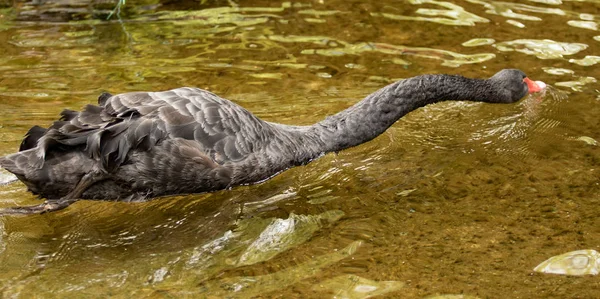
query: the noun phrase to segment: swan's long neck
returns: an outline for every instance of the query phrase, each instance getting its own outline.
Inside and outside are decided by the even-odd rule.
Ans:
[[[323,143],[324,147],[322,152],[338,151],[364,143],[380,135],[400,118],[413,110],[435,102],[454,100],[479,101],[493,102],[494,96],[492,85],[486,80],[465,78],[460,76],[438,75],[424,75],[397,82],[387,86],[368,96],[363,100],[351,107],[332,116],[312,126],[313,131]]]

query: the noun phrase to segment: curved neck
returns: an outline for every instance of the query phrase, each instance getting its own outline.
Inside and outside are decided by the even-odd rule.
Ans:
[[[357,104],[326,119],[312,126],[313,132],[324,144],[323,152],[339,151],[368,141],[381,134],[401,117],[418,108],[435,102],[457,100],[494,102],[494,87],[486,80],[465,78],[461,76],[443,75],[423,75],[394,83],[383,88],[368,96]]]

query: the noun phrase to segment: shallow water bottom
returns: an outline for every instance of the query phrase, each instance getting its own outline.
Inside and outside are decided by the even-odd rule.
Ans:
[[[465,153],[447,154],[457,148],[415,154],[383,137],[372,143],[338,154],[327,155],[309,165],[292,169],[264,183],[216,193],[163,198],[144,203],[125,203],[82,201],[63,211],[38,216],[2,218],[4,236],[0,242],[3,294],[25,296],[50,292],[59,297],[104,294],[120,296],[283,297],[320,297],[356,289],[388,296],[412,298],[435,294],[467,294],[481,298],[492,297],[534,298],[593,297],[599,290],[594,277],[571,277],[533,273],[533,267],[550,256],[574,249],[593,248],[600,233],[596,221],[598,199],[589,194],[598,194],[598,170],[588,167],[596,149],[591,145],[570,149],[571,140],[557,141],[551,154],[524,159],[506,158],[481,148]],[[19,182],[3,186],[3,203],[9,197],[26,195]],[[410,162],[398,160],[389,153],[404,152]],[[558,175],[555,169],[565,169]]]

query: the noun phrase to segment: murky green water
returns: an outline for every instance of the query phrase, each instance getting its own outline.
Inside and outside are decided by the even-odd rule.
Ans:
[[[441,103],[410,113],[376,140],[288,171],[264,183],[221,192],[158,199],[146,203],[80,202],[60,212],[37,216],[0,218],[0,297],[213,297],[363,297],[383,294],[391,298],[418,298],[438,294],[463,294],[486,298],[591,298],[600,296],[599,277],[568,277],[531,273],[536,265],[551,256],[572,250],[600,248],[600,158],[597,145],[600,118],[597,64],[600,60],[599,1],[534,0],[515,3],[475,0],[445,2],[432,0],[394,1],[204,1],[187,3],[146,1],[128,1],[121,14],[123,22],[103,20],[114,4],[92,5],[82,1],[66,6],[60,3],[37,6],[20,2],[0,11],[0,155],[14,152],[27,129],[34,124],[48,125],[63,108],[77,109],[93,101],[103,91],[114,93],[142,90],[163,90],[183,86],[202,87],[237,102],[266,120],[292,124],[309,124],[345,108],[391,81],[424,73],[449,73],[484,78],[505,67],[519,67],[535,80],[544,80],[565,96],[529,97],[515,105],[489,105],[478,103]],[[0,207],[38,203],[20,182],[0,185]],[[0,172],[3,183],[11,179],[6,172]]]

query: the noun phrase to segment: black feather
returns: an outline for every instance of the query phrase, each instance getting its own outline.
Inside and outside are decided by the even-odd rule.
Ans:
[[[98,98],[98,105],[100,106],[104,106],[107,100],[112,97],[112,94],[111,94],[107,92],[103,92]]]
[[[37,145],[38,140],[46,133],[47,129],[45,129],[36,125],[31,128],[30,129],[26,134],[23,140],[20,145],[19,150],[20,151],[24,151],[36,147]]]
[[[79,115],[79,112],[68,109],[64,109],[60,114],[61,116],[60,120],[65,121],[70,121],[75,118]]]

